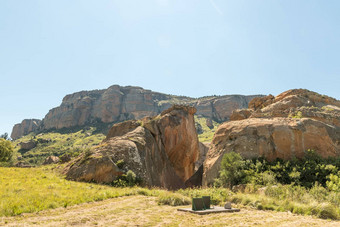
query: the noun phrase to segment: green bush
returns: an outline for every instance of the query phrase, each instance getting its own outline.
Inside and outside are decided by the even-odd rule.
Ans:
[[[4,138],[0,138],[0,162],[7,162],[11,160],[13,153],[13,149],[14,151],[11,141],[5,140]]]
[[[235,185],[242,183],[245,176],[246,175],[244,170],[245,168],[245,162],[240,155],[240,154],[233,152],[229,152],[224,155],[221,162],[221,168],[219,174],[219,178],[214,185],[219,186],[226,186],[230,188]]]
[[[141,183],[141,179],[137,177],[135,173],[131,170],[128,170],[127,173],[120,176],[110,184],[115,187],[131,187],[137,185],[139,185]]]
[[[129,170],[128,170],[126,174],[126,179],[129,186],[134,186],[136,183],[136,175],[133,171]]]
[[[124,167],[125,163],[123,159],[119,160],[118,160],[116,164],[119,169],[122,169]]]
[[[340,192],[340,171],[336,174],[338,175],[332,174],[330,174],[327,178],[329,179],[326,183],[327,188],[331,191]]]
[[[262,158],[258,158],[250,160],[242,159],[240,155],[233,152],[227,153],[224,156],[221,163],[221,171],[218,179],[216,179],[215,186],[227,186],[229,187],[236,184],[244,184],[251,183],[257,185],[273,185],[278,183],[285,184],[292,184],[303,186],[307,188],[312,188],[316,182],[332,191],[337,191],[340,187],[340,158],[333,158],[323,159],[312,150],[307,150],[304,158],[301,159],[285,160],[278,159],[272,162],[269,162]]]

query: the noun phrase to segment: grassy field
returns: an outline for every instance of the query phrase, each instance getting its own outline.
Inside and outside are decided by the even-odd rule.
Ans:
[[[255,188],[248,187],[244,193],[237,192],[233,192],[228,189],[224,188],[189,189],[181,190],[174,192],[158,189],[151,189],[136,187],[117,188],[109,186],[87,183],[69,181],[65,180],[63,176],[59,174],[60,170],[52,166],[47,167],[31,168],[0,168],[0,216],[13,216],[25,213],[30,213],[60,207],[67,207],[72,205],[109,199],[124,196],[141,195],[154,198],[159,205],[169,205],[173,206],[188,205],[191,203],[191,198],[206,195],[211,195],[212,204],[217,205],[222,205],[226,201],[231,201],[235,204],[238,204],[260,210],[269,210],[282,211],[305,215],[311,215],[322,218],[330,218],[336,220],[340,218],[339,204],[337,204],[339,199],[338,194],[333,194],[334,198],[334,202],[322,198],[325,192],[321,189],[313,189],[300,191],[290,185],[286,186],[281,186],[269,187],[260,194]],[[319,194],[319,196],[313,196],[313,194]]]
[[[335,221],[318,219],[310,216],[295,215],[288,212],[264,211],[242,206],[238,206],[242,211],[235,213],[226,213],[203,215],[199,215],[177,211],[177,207],[165,205],[158,205],[157,198],[138,195],[136,196],[121,197],[98,202],[88,203],[69,207],[43,211],[38,213],[29,214],[25,214],[13,217],[6,217],[0,218],[0,225],[13,226],[104,226],[295,226],[340,226],[340,221]]]
[[[77,182],[65,180],[63,176],[59,174],[59,170],[50,167],[28,168],[12,168],[0,167],[0,216],[10,216],[33,212],[60,207],[66,207],[72,205],[88,202],[98,201],[123,196],[135,195],[156,196],[159,200],[159,204],[166,203],[173,205],[190,204],[189,198],[180,194],[157,189],[149,189],[134,187],[119,188],[91,183]]]

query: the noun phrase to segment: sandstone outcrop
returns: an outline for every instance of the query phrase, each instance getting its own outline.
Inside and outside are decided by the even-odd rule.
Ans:
[[[40,129],[42,121],[37,119],[26,119],[21,122],[21,123],[14,125],[11,135],[12,140],[13,139],[16,139],[28,134],[31,132],[36,132]]]
[[[15,125],[12,132],[12,138],[16,139],[31,132],[35,132],[40,130],[68,128],[77,126],[81,126],[98,122],[108,123],[119,122],[129,120],[141,119],[147,116],[153,116],[157,115],[174,104],[181,104],[193,106],[197,109],[197,114],[214,120],[218,122],[228,121],[231,114],[234,109],[247,108],[249,101],[256,96],[229,95],[223,96],[213,96],[198,98],[193,98],[181,96],[168,95],[137,87],[129,86],[125,87],[114,85],[107,89],[99,90],[77,92],[64,97],[60,106],[50,110],[42,121],[33,120],[36,124],[31,120],[25,120],[20,124]]]
[[[54,164],[58,163],[60,160],[60,158],[56,156],[49,156],[44,160],[43,165]]]
[[[98,146],[94,148],[93,153],[80,155],[70,166],[67,172],[68,179],[110,183],[120,175],[128,170],[132,170],[142,181],[144,185],[161,187],[174,189],[184,187],[184,183],[194,174],[195,162],[198,159],[199,151],[197,134],[195,129],[194,116],[196,109],[192,107],[182,106],[175,106],[164,111],[159,115],[153,118],[147,117],[138,121],[129,121],[117,124],[112,127],[106,139]],[[118,161],[125,163],[121,169],[116,165]]]
[[[23,142],[19,143],[20,149],[25,150],[30,150],[36,147],[37,146],[37,142],[33,140],[29,140],[31,141]]]
[[[219,127],[215,134],[206,158],[204,164],[203,185],[210,185],[218,175],[222,158],[225,153],[233,151],[239,153],[245,158],[264,157],[270,161],[279,158],[288,160],[294,157],[299,158],[303,157],[306,150],[312,149],[323,158],[340,156],[340,101],[326,96],[323,96],[311,91],[300,89],[296,89],[287,91],[275,97],[271,96],[260,98],[256,98],[249,103],[250,110],[235,111],[231,117],[232,121],[224,123]]]

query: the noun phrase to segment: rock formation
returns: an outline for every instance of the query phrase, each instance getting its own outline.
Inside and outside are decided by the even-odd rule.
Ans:
[[[31,132],[35,132],[39,130],[41,126],[42,121],[37,119],[26,119],[22,121],[22,122],[15,125],[14,126],[11,134],[11,138],[14,139],[20,138],[21,136],[29,134]]]
[[[49,156],[44,160],[43,165],[55,164],[59,162],[60,160],[60,158],[56,156]]]
[[[67,174],[68,179],[110,183],[118,177],[128,170],[132,170],[142,181],[144,185],[161,187],[174,189],[184,187],[184,183],[194,174],[195,162],[198,159],[199,151],[198,139],[195,127],[194,118],[195,108],[184,106],[175,106],[164,111],[159,115],[153,118],[147,117],[139,121],[133,120],[117,124],[112,127],[105,140],[90,153],[83,154],[70,164]],[[117,162],[124,163],[123,167],[118,168]]]
[[[25,150],[30,150],[36,147],[37,146],[37,142],[33,140],[29,140],[31,141],[23,142],[19,143],[20,149]]]
[[[144,89],[140,87],[135,87],[129,86],[125,87],[114,85],[106,89],[102,90],[84,91],[73,93],[64,97],[60,106],[50,110],[42,121],[32,120],[25,120],[20,124],[14,126],[11,137],[16,139],[33,131],[35,132],[39,130],[67,128],[77,126],[81,126],[98,122],[111,123],[134,119],[140,119],[147,116],[154,116],[169,108],[174,104],[181,104],[193,106],[197,109],[197,114],[214,120],[218,122],[222,122],[228,120],[233,110],[240,108],[246,108],[250,100],[256,96],[229,95],[223,96],[214,96],[198,98],[193,98],[181,96],[168,95]]]
[[[287,91],[275,97],[271,96],[253,99],[249,104],[250,109],[234,111],[230,118],[234,120],[229,122],[223,123],[216,132],[204,163],[203,185],[210,185],[218,175],[221,161],[224,154],[232,151],[240,153],[243,157],[252,158],[261,156],[271,161],[277,158],[288,160],[294,157],[300,158],[304,156],[306,150],[311,149],[324,158],[340,156],[340,101],[307,90],[299,89]]]

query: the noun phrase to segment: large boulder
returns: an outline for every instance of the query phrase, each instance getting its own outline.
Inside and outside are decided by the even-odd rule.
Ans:
[[[210,185],[218,175],[222,158],[225,153],[233,151],[239,153],[246,158],[264,157],[271,162],[277,158],[288,160],[294,158],[302,158],[308,149],[312,149],[323,158],[340,156],[340,103],[338,100],[309,91],[300,89],[285,92],[275,97],[270,96],[262,98],[257,98],[249,103],[252,110],[235,111],[232,118],[235,120],[220,125],[215,134],[206,158],[204,164],[203,185]]]
[[[33,140],[32,140],[25,142],[21,142],[19,143],[20,149],[25,150],[30,150],[36,147],[37,146],[37,142]]]
[[[71,163],[67,172],[67,178],[77,180],[94,181],[104,183],[110,183],[120,175],[128,170],[132,170],[142,181],[144,185],[161,187],[173,189],[183,187],[185,182],[194,174],[195,162],[198,158],[199,151],[197,134],[195,129],[194,118],[195,108],[184,106],[174,106],[153,118],[145,118],[139,121],[129,121],[114,125],[111,129],[106,139],[98,146],[93,149],[93,153],[81,156]],[[119,169],[116,164],[123,159],[124,166]]]

